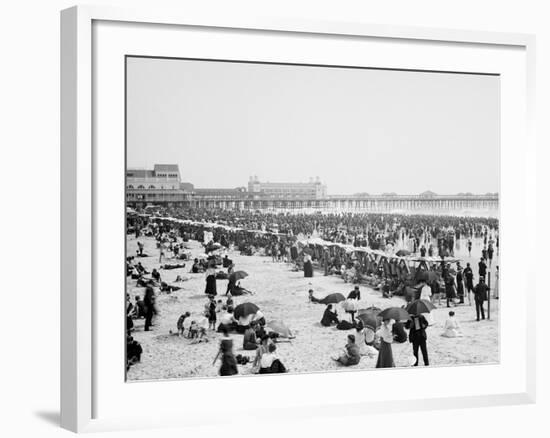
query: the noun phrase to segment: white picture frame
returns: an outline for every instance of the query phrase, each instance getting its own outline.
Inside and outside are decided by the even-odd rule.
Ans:
[[[125,27],[121,32],[132,32],[133,50],[155,50],[155,44],[170,49],[162,40],[162,34],[184,28],[207,36],[209,32],[234,31],[243,41],[264,33],[292,38],[340,38],[338,44],[353,44],[365,40],[425,48],[428,57],[430,50],[452,50],[451,46],[465,51],[481,49],[503,59],[493,63],[472,57],[472,65],[484,65],[484,71],[501,74],[510,79],[503,87],[504,96],[513,96],[520,109],[503,106],[503,118],[509,122],[503,129],[502,191],[503,251],[516,243],[516,222],[535,223],[535,144],[532,132],[534,100],[534,68],[535,38],[530,35],[377,25],[362,23],[322,22],[291,18],[285,19],[249,17],[238,11],[230,16],[200,15],[191,10],[170,12],[153,9],[133,10],[94,6],[77,6],[61,12],[61,426],[74,432],[135,428],[194,425],[206,420],[199,415],[169,412],[160,407],[148,406],[151,416],[136,415],[103,406],[108,396],[114,404],[124,405],[117,389],[104,383],[119,378],[122,359],[112,362],[113,376],[104,377],[110,350],[98,355],[103,348],[103,332],[97,326],[97,310],[106,303],[97,297],[98,289],[104,282],[101,265],[105,246],[98,236],[105,234],[101,211],[122,201],[117,191],[105,199],[106,175],[123,190],[124,173],[117,174],[116,158],[111,166],[104,166],[105,153],[97,154],[97,142],[104,138],[102,120],[103,97],[97,94],[104,80],[109,81],[109,64],[95,62],[128,52],[116,26]],[[421,400],[413,409],[434,409],[528,403],[535,401],[535,309],[526,302],[535,302],[535,274],[532,267],[523,263],[528,280],[521,288],[522,293],[517,305],[518,321],[514,342],[502,337],[503,348],[510,341],[517,346],[514,371],[508,370],[510,385],[499,391],[486,380],[479,381],[481,393],[455,390],[451,393],[414,394],[370,399],[357,395],[353,399],[322,403],[312,389],[311,399],[301,398],[302,389],[312,388],[321,375],[266,378],[261,384],[288,390],[296,388],[296,404],[281,407],[280,412],[292,419],[317,415],[361,415],[367,412],[389,412],[411,409],[411,400]],[[209,385],[218,385],[228,391],[235,387],[230,381],[200,380],[194,382],[137,383],[152,391],[170,391],[169,385],[187,385],[185,390],[198,394]],[[245,411],[241,408],[214,416],[219,423],[227,421],[237,413],[260,417],[273,407],[268,405]],[[453,62],[457,71],[469,71],[459,55],[453,60],[434,60],[423,69],[438,69],[433,66],[446,62],[446,71]],[[158,33],[147,48],[138,35],[148,26],[151,33]],[[344,382],[359,378],[354,372],[329,377]],[[505,353],[503,362],[488,371],[498,378],[499,369],[506,367],[507,357]],[[513,279],[503,272],[501,289],[505,290],[507,280],[514,289]],[[260,385],[254,377],[240,380],[241,385]],[[509,167],[520,158],[515,178],[510,177]],[[124,81],[119,76],[106,87],[117,87]],[[125,144],[112,144],[119,158]],[[243,51],[252,59],[259,54],[243,46]],[[449,369],[429,370],[444,378]],[[397,382],[405,371],[390,371]],[[502,262],[510,266],[519,261],[510,257]],[[501,326],[508,324],[504,304]],[[95,27],[98,23],[107,23],[105,32]],[[106,41],[113,52],[107,55]],[[416,61],[416,68],[422,69],[421,61]],[[108,316],[101,324],[110,324]],[[119,88],[112,96],[120,96]],[[120,72],[119,64],[114,71]]]

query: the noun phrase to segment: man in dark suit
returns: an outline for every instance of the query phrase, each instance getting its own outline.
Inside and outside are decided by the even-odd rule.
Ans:
[[[428,355],[426,341],[427,341],[427,337],[425,329],[428,327],[428,323],[426,319],[422,314],[412,316],[410,320],[406,324],[406,328],[410,330],[409,333],[409,340],[413,345],[413,353],[416,359],[414,366],[418,366],[419,357],[418,354],[418,350],[421,350],[425,366],[429,365]]]
[[[485,284],[484,277],[480,277],[479,282],[474,289],[474,294],[476,310],[477,321],[480,321],[480,313],[481,315],[481,319],[485,319],[483,304],[485,300],[486,301],[488,297],[488,286]]]
[[[479,276],[485,278],[487,270],[487,266],[484,258],[481,258],[479,263],[478,264],[479,272]]]

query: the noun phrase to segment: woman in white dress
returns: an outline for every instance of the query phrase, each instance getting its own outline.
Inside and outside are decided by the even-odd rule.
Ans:
[[[450,338],[460,337],[463,336],[460,325],[458,321],[455,317],[455,312],[449,311],[449,316],[445,323],[444,330],[442,336]]]

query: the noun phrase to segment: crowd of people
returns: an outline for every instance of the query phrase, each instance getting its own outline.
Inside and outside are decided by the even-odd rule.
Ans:
[[[281,214],[224,210],[216,211],[171,209],[153,217],[136,216],[128,219],[129,231],[139,238],[150,235],[156,239],[161,269],[179,269],[190,265],[189,274],[204,274],[206,300],[203,315],[195,319],[189,311],[183,312],[176,322],[177,335],[197,342],[208,342],[209,333],[216,332],[221,335],[219,351],[213,362],[220,361],[219,375],[237,375],[239,366],[252,362],[253,373],[278,373],[287,371],[277,353],[278,332],[269,329],[261,310],[236,317],[233,297],[254,294],[239,284],[234,262],[226,255],[222,259],[218,250],[234,249],[244,255],[262,254],[277,262],[288,262],[308,278],[320,271],[322,275],[339,275],[346,281],[365,284],[381,292],[384,297],[403,295],[409,304],[419,299],[441,305],[442,296],[447,307],[472,304],[473,293],[477,321],[485,319],[484,303],[488,300],[489,288],[486,282],[487,273],[499,248],[498,223],[497,219],[442,216],[375,214]],[[383,317],[375,327],[366,327],[358,316],[360,289],[357,284],[348,295],[333,301],[315,297],[312,289],[309,293],[309,301],[326,305],[319,324],[326,327],[333,325],[342,330],[356,329],[356,334],[348,334],[343,351],[332,358],[343,366],[357,365],[363,355],[377,355],[377,367],[394,367],[391,343],[410,341],[413,347],[414,365],[418,365],[420,352],[425,365],[429,365],[426,329],[430,324],[430,313],[410,316],[406,321]],[[148,272],[138,259],[151,255],[144,253],[144,244],[138,240],[136,254],[127,256],[127,275],[145,290],[143,296],[127,297],[127,367],[140,361],[143,349],[132,337],[133,319],[144,318],[144,331],[151,330],[156,312],[156,291],[170,293],[179,288],[178,281],[186,281],[179,276],[175,283],[164,283],[159,268]],[[476,274],[469,261],[464,268],[459,259],[452,260],[458,239],[466,239],[468,254],[472,252],[472,239],[483,239],[483,247]],[[462,336],[461,325],[450,310],[442,335],[451,338]],[[243,351],[254,351],[254,358],[234,354],[231,333],[243,334]],[[191,240],[202,242],[205,248],[205,257],[192,259],[184,244]],[[403,254],[417,257],[412,264],[397,256],[398,248],[407,248]],[[492,290],[494,298],[498,299],[499,270],[497,265]],[[217,282],[220,278],[228,280],[226,291],[218,291]],[[336,307],[340,302],[348,318],[339,318]],[[310,240],[335,243],[331,245],[314,243]],[[374,256],[361,248],[378,251]],[[171,220],[184,218],[186,222]],[[224,293],[225,300],[217,298]]]

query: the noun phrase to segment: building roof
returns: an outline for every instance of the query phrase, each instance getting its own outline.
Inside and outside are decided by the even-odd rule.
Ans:
[[[154,167],[154,172],[178,172],[179,174],[179,166],[176,164],[155,164]]]
[[[128,168],[126,173],[127,177],[142,178],[153,178],[155,173],[151,170],[141,169],[132,169]]]
[[[192,183],[186,182],[181,182],[180,185],[180,189],[187,191],[192,191],[194,190],[194,186]]]
[[[231,193],[241,193],[246,192],[246,188],[244,187],[239,187],[235,188],[195,188],[194,190],[196,194],[203,194],[218,193],[222,194]]]
[[[437,194],[435,192],[428,190],[421,193],[420,192],[420,196],[425,197],[430,197],[437,196]]]

